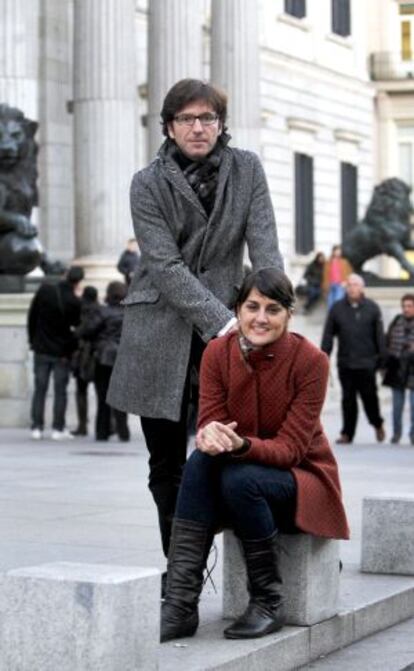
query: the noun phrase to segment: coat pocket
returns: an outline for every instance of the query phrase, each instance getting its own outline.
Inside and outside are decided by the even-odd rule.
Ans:
[[[160,297],[160,293],[158,289],[152,288],[145,288],[141,289],[130,291],[127,296],[121,303],[126,306],[131,305],[143,303],[156,303]]]

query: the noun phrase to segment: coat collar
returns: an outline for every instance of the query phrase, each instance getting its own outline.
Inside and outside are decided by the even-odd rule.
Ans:
[[[161,147],[157,158],[158,158],[163,173],[168,180],[181,194],[185,198],[192,204],[203,217],[207,220],[208,216],[197,196],[189,184],[177,163],[167,155],[167,139]],[[216,212],[221,206],[221,202],[224,190],[229,174],[232,161],[232,150],[226,146],[223,149],[223,154],[219,169],[218,183],[214,206],[209,219],[213,218]]]
[[[250,370],[257,368],[266,368],[274,364],[287,358],[294,344],[295,336],[287,330],[278,340],[258,350],[251,351],[246,358],[241,350],[237,333],[232,334],[232,350],[233,356],[237,356],[239,361]]]

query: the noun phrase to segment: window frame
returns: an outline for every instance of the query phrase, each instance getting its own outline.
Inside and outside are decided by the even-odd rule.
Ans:
[[[347,161],[340,161],[340,197],[341,219],[341,239],[344,240],[357,223],[358,219],[358,166]]]
[[[284,0],[284,13],[295,18],[300,19],[306,18],[306,0]]]
[[[331,29],[332,33],[341,37],[346,38],[350,36],[352,32],[352,25],[351,8],[352,10],[351,0],[331,0]]]
[[[314,250],[314,239],[315,235],[314,224],[314,161],[313,156],[300,152],[295,151],[293,155],[294,159],[294,185],[295,223],[295,253],[301,255],[306,255]]]

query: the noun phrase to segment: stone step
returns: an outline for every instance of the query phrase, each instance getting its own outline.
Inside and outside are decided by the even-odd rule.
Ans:
[[[253,671],[267,671],[271,669],[278,671],[292,671],[319,658],[414,616],[414,579],[410,577],[360,574],[358,566],[344,568],[341,578],[339,614],[329,620],[307,627],[285,627],[280,632],[263,638],[246,641],[229,641],[223,638],[222,631],[226,623],[221,618],[219,598],[217,601],[217,613],[213,621],[201,625],[195,637],[165,643],[159,647],[159,671]],[[203,620],[203,608],[201,607],[201,623]]]

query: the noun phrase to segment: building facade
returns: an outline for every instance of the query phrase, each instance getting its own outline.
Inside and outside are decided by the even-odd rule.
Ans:
[[[75,258],[85,265],[90,279],[111,276],[116,258],[132,231],[127,197],[132,173],[146,164],[155,154],[162,140],[158,114],[167,89],[180,78],[188,76],[210,79],[229,93],[229,127],[234,144],[256,150],[263,160],[275,207],[282,251],[287,261],[287,269],[295,280],[316,250],[329,251],[364,212],[375,182],[396,174],[413,183],[414,170],[414,122],[411,103],[414,89],[411,46],[414,35],[414,3],[387,0],[154,0],[0,0],[3,21],[0,25],[0,100],[21,108],[26,115],[39,121],[40,206],[36,215],[42,241],[51,255],[67,260]]]

